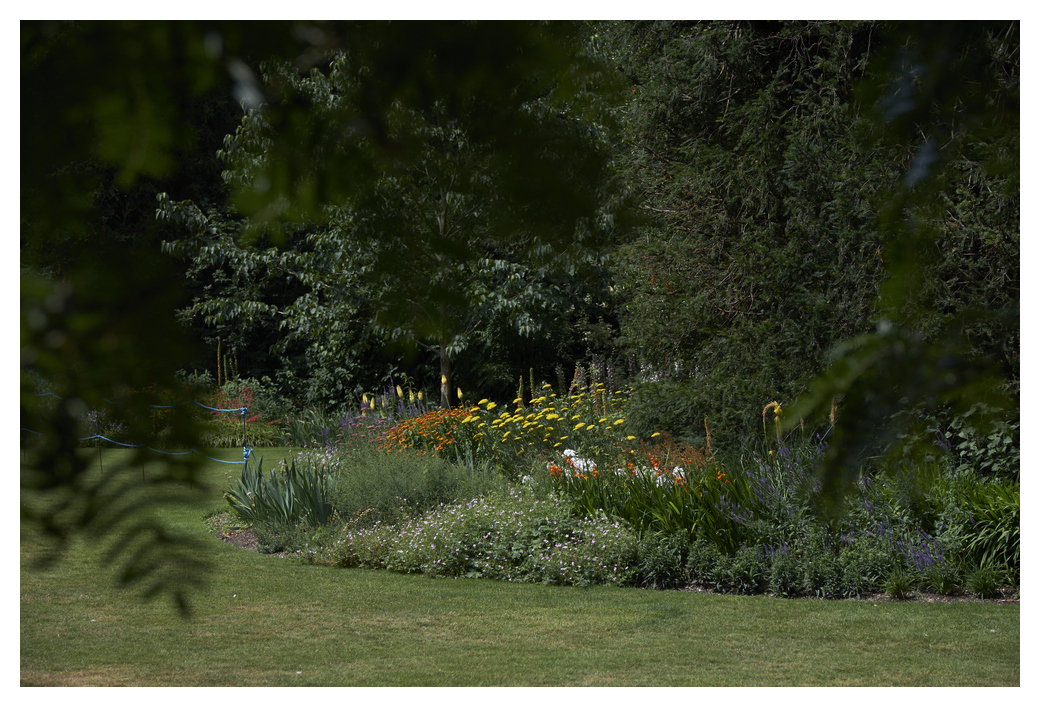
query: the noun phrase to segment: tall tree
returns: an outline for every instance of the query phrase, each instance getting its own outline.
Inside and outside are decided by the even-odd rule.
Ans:
[[[295,304],[280,311],[282,326],[290,332],[308,331],[313,347],[329,347],[332,323],[353,322],[356,342],[382,336],[397,343],[418,344],[437,354],[442,406],[454,400],[451,361],[471,344],[476,331],[504,320],[526,337],[548,329],[580,294],[581,281],[602,265],[604,243],[620,221],[618,204],[607,203],[608,164],[602,125],[581,104],[588,87],[567,95],[561,75],[573,83],[577,54],[561,73],[545,64],[495,95],[477,94],[480,102],[470,103],[450,94],[409,103],[400,100],[383,116],[377,132],[355,129],[365,95],[357,77],[380,68],[359,63],[364,55],[339,51],[323,70],[303,76],[286,63],[268,65],[264,90],[281,96],[279,102],[248,114],[223,153],[229,165],[224,177],[233,186],[270,185],[264,173],[279,157],[271,151],[281,114],[291,105],[313,137],[308,147],[318,169],[334,169],[338,156],[378,151],[379,157],[365,180],[353,173],[350,191],[324,193],[316,211],[293,210],[293,215],[307,218],[293,227],[304,239],[281,248],[257,248],[252,242],[258,230],[249,224],[233,238],[212,237],[213,225],[191,205],[163,201],[159,215],[195,225],[193,235],[168,249],[198,261],[217,258],[278,269],[308,285]],[[211,299],[196,307],[226,319],[264,310],[264,302],[236,303]],[[465,24],[450,31],[481,46],[482,27]],[[560,42],[559,33],[537,25],[523,25],[517,30]],[[529,57],[514,53],[503,57],[507,76]],[[265,232],[265,243],[287,232],[281,227]],[[441,50],[421,60],[443,64]],[[494,127],[486,123],[489,108],[499,119]],[[350,358],[350,352],[334,348],[329,352]],[[564,212],[558,207],[560,196],[567,198]]]
[[[577,115],[584,109],[580,92],[594,77],[580,57],[569,54],[569,26],[503,23],[486,24],[284,23],[23,23],[21,36],[22,243],[26,251],[55,253],[79,238],[84,251],[106,244],[90,236],[91,191],[97,183],[65,167],[95,159],[114,171],[119,188],[129,188],[142,178],[169,175],[194,134],[184,109],[213,88],[230,92],[247,107],[265,99],[253,74],[259,58],[289,59],[305,74],[346,46],[358,57],[356,112],[329,123],[301,119],[312,107],[269,99],[270,143],[253,182],[231,190],[240,214],[256,232],[268,228],[277,240],[280,222],[321,222],[323,204],[346,204],[366,193],[387,162],[406,154],[412,136],[391,133],[392,116],[404,109],[426,113],[442,103],[449,116],[468,114],[467,131],[474,143],[495,141],[512,167],[499,186],[536,227],[531,238],[549,251],[573,243],[578,224],[594,218],[597,202],[579,178],[595,183],[601,161],[572,161],[569,147],[580,140],[547,141],[542,122],[519,108],[550,88]],[[86,260],[57,279],[22,272],[21,364],[41,375],[62,403],[43,407],[28,376],[23,377],[21,410],[45,440],[22,481],[22,515],[63,543],[79,533],[99,533],[111,546],[124,581],[145,583],[147,593],[167,592],[186,610],[189,590],[204,577],[190,540],[171,532],[161,521],[113,501],[111,475],[97,485],[88,482],[86,461],[77,452],[76,414],[106,397],[165,383],[193,352],[187,339],[171,318],[177,299],[169,284],[165,262],[114,248],[119,258]],[[321,155],[319,128],[350,128],[367,138],[347,152]],[[177,500],[173,492],[195,478],[192,469],[174,461],[165,465],[158,502]],[[150,398],[129,395],[130,418],[148,420]],[[191,426],[178,426],[171,443],[192,445]]]
[[[905,42],[884,22],[715,22],[707,23],[618,23],[600,29],[609,53],[628,78],[632,99],[625,117],[628,172],[654,222],[644,238],[622,251],[615,273],[624,298],[622,335],[648,371],[671,380],[638,393],[657,401],[643,423],[703,438],[703,417],[709,416],[717,445],[753,434],[764,403],[777,399],[792,401],[807,390],[808,381],[827,365],[837,344],[872,331],[892,299],[878,299],[883,288],[893,287],[902,264],[920,263],[913,277],[898,280],[917,287],[901,299],[901,321],[935,341],[953,318],[982,303],[999,308],[1017,302],[1017,194],[1004,192],[1005,176],[986,173],[983,156],[1016,149],[1005,142],[969,141],[974,147],[949,164],[943,186],[929,193],[946,209],[929,213],[919,208],[927,199],[914,197],[918,218],[940,236],[936,241],[907,239],[890,225],[900,206],[889,187],[912,175],[930,173],[928,148],[906,131],[899,140],[879,140],[876,101],[865,87],[889,85],[891,53]],[[1009,373],[1016,345],[1008,345],[1006,325],[992,321],[965,330],[976,353],[997,354]],[[919,114],[901,126],[934,133],[933,144],[963,144],[940,132],[952,124]],[[988,63],[1004,50],[981,42],[953,53]],[[959,82],[935,83],[921,76],[922,86],[954,89]],[[943,258],[921,260],[926,252],[943,253]],[[921,57],[942,55],[933,44]],[[995,199],[976,199],[990,189]],[[830,413],[830,397],[820,412]]]

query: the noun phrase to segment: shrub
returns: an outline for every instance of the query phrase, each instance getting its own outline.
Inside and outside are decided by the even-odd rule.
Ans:
[[[344,531],[331,545],[307,554],[310,561],[339,566],[376,566],[400,572],[421,573],[431,576],[470,577],[573,585],[606,584],[626,585],[635,581],[639,547],[636,534],[624,524],[601,517],[590,519],[575,517],[569,505],[558,499],[538,499],[520,488],[467,501],[444,505],[418,516],[400,522]]]
[[[253,447],[268,447],[281,446],[284,441],[282,432],[278,426],[259,422],[244,423],[240,420],[232,420],[221,418],[199,421],[198,426],[199,443],[204,447],[217,448],[240,447],[248,446]]]
[[[729,584],[733,592],[740,594],[758,594],[764,592],[769,582],[768,565],[765,553],[761,547],[742,547],[734,554],[727,567]]]
[[[789,548],[786,542],[777,548],[765,551],[768,564],[768,573],[766,587],[769,592],[777,596],[786,597],[798,595],[801,591],[801,575],[797,553]]]
[[[716,545],[699,537],[691,543],[688,550],[686,569],[691,581],[704,586],[713,586],[718,568],[724,556],[718,549]]]
[[[858,597],[866,593],[879,590],[895,564],[887,543],[870,536],[862,535],[855,538],[842,548],[837,558],[839,575],[838,595],[842,597]]]
[[[1015,480],[1019,478],[1020,464],[1019,419],[1017,414],[1010,414],[982,403],[975,403],[966,412],[953,418],[950,423],[948,445],[955,473],[959,475],[978,475],[985,478],[1000,478]]]
[[[468,500],[505,487],[505,481],[486,464],[469,466],[453,464],[440,457],[388,452],[369,447],[346,453],[334,452],[329,454],[337,471],[333,502],[341,518],[360,526],[398,522],[411,515],[416,515],[456,500]]]
[[[655,589],[674,589],[685,585],[689,579],[686,563],[686,557],[688,550],[685,534],[646,533],[640,536],[640,545],[638,574],[640,584],[645,587]]]

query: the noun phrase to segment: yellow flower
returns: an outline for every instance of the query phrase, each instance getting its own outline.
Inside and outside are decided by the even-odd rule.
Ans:
[[[420,390],[420,392],[418,392],[417,397],[419,402],[422,402],[423,398],[423,394]]]
[[[463,396],[463,394],[461,390],[461,388],[457,388],[457,397],[461,400]]]
[[[403,398],[403,394],[402,389],[399,384],[396,387],[396,391],[398,395],[399,398]]]
[[[575,431],[584,428],[585,427],[585,423],[584,422],[580,422],[573,428]]]
[[[481,400],[476,404],[479,405],[483,405],[489,402],[487,398]]]
[[[627,440],[625,441],[630,441],[636,439],[636,437],[631,435],[630,435],[625,438]]]
[[[662,433],[658,432],[656,432],[650,436],[653,438],[658,436]]]
[[[613,424],[616,426],[624,423],[624,418],[623,418],[616,420]]]
[[[416,399],[415,396],[415,392],[413,391],[409,391],[409,399],[410,403],[414,403]]]
[[[442,374],[441,379],[441,384],[444,385],[447,383],[447,379],[445,374]]]
[[[489,411],[493,409],[497,406],[495,402],[489,402],[487,405],[486,409]]]

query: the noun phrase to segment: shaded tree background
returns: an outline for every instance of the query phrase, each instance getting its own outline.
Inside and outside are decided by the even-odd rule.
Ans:
[[[510,169],[500,188],[520,206],[531,235],[549,248],[576,233],[576,223],[593,215],[597,200],[574,172],[567,149],[552,154],[532,147],[553,143],[539,122],[514,107],[527,95],[549,86],[576,114],[585,110],[581,94],[596,77],[594,67],[573,51],[571,24],[371,23],[24,22],[21,28],[22,68],[21,366],[39,376],[22,375],[21,425],[41,434],[40,451],[22,482],[22,515],[56,540],[56,553],[76,533],[96,533],[110,543],[122,581],[141,583],[148,595],[167,591],[184,611],[189,590],[204,577],[189,537],[175,537],[152,516],[118,507],[109,481],[87,482],[74,418],[112,398],[130,419],[142,422],[128,433],[138,442],[150,439],[150,405],[180,398],[175,371],[196,356],[190,336],[174,322],[181,280],[159,252],[156,226],[135,229],[136,215],[117,229],[106,197],[119,202],[149,179],[162,190],[198,178],[204,186],[197,199],[206,207],[222,202],[219,185],[181,170],[213,168],[211,159],[185,159],[209,152],[192,106],[207,106],[221,115],[228,93],[247,109],[266,100],[256,73],[260,60],[289,60],[303,75],[327,61],[331,53],[347,45],[360,56],[355,113],[348,118],[367,139],[358,148],[317,159],[316,124],[303,119],[308,106],[274,100],[269,118],[275,134],[270,158],[253,182],[228,195],[237,212],[248,218],[247,230],[285,244],[287,228],[319,218],[324,204],[346,202],[366,189],[391,160],[407,160],[414,147],[408,134],[392,131],[392,114],[402,108],[427,111],[440,106],[451,117],[464,112],[472,139],[494,142]],[[197,479],[190,463],[169,462],[155,486],[169,497]],[[165,431],[166,448],[190,448],[194,441],[190,418],[173,413]],[[41,377],[58,404],[41,404],[36,383]]]
[[[404,129],[403,117],[443,115],[445,126],[462,126],[483,171],[495,175],[492,203],[509,205],[475,227],[490,259],[511,262],[503,277],[520,274],[516,253],[538,254],[539,267],[592,239],[575,270],[538,281],[555,299],[533,344],[505,309],[474,328],[467,350],[458,352],[455,370],[470,370],[478,391],[500,397],[518,374],[540,364],[539,377],[551,380],[555,366],[586,362],[592,354],[629,369],[637,383],[629,423],[638,435],[663,429],[699,445],[710,420],[716,446],[739,444],[759,431],[762,406],[772,399],[803,402],[788,411],[821,429],[835,401],[841,408],[824,472],[833,490],[849,480],[865,459],[929,434],[957,417],[986,409],[995,420],[1018,421],[1019,35],[1017,22],[195,23],[195,22],[24,22],[21,27],[21,425],[43,433],[34,471],[22,474],[22,513],[57,540],[96,530],[110,541],[122,579],[142,584],[146,593],[168,592],[185,608],[189,590],[205,576],[188,539],[112,503],[113,488],[85,485],[74,419],[110,398],[124,404],[128,419],[149,420],[150,405],[183,397],[174,373],[208,365],[216,338],[239,350],[251,373],[283,372],[285,386],[347,393],[356,382],[430,368],[432,357],[408,362],[384,348],[393,328],[370,325],[380,318],[372,279],[325,277],[330,256],[345,242],[358,245],[358,267],[375,271],[393,260],[360,257],[394,230],[396,248],[432,253],[404,210],[361,210],[387,219],[370,230],[350,229],[350,239],[330,238],[337,221],[328,211],[385,197],[424,201],[413,213],[436,219],[434,192],[419,182],[387,184],[387,175],[417,175],[426,150],[421,130]],[[302,88],[330,70],[332,57],[348,48],[350,100],[321,102]],[[182,270],[159,247],[184,238],[225,240],[235,247],[183,251],[194,258]],[[169,499],[196,477],[190,465],[169,463],[156,488]],[[192,446],[191,420],[166,421],[167,444]],[[296,335],[272,351],[270,331],[295,311]],[[637,198],[647,223],[632,232],[626,214],[628,198]],[[155,193],[167,193],[167,220],[155,220]],[[334,302],[319,290],[334,284],[350,294]],[[502,290],[528,307],[535,291]],[[250,126],[250,111],[262,105],[264,126]],[[260,62],[284,68],[263,81]],[[157,431],[145,423],[131,433],[141,440]],[[399,339],[424,335],[418,328],[401,326]]]
[[[658,382],[637,388],[634,422],[641,432],[663,427],[698,444],[704,443],[704,416],[709,417],[716,445],[737,445],[761,429],[761,407],[770,400],[792,401],[809,393],[809,382],[834,360],[846,360],[852,351],[837,345],[870,333],[885,318],[931,345],[957,338],[963,355],[954,366],[977,370],[987,359],[1018,393],[1018,23],[758,22],[638,22],[608,24],[599,29],[603,54],[627,76],[631,98],[626,107],[624,155],[629,179],[654,223],[641,238],[617,252],[614,281],[622,293],[620,345]],[[895,378],[871,377],[869,386],[896,387],[891,405],[852,396],[844,403],[870,431],[854,458],[879,453],[896,432],[889,422],[934,372],[920,368]],[[817,381],[812,406],[800,408],[792,419],[827,427],[832,401],[848,391]],[[1018,419],[1013,405],[1003,412]]]

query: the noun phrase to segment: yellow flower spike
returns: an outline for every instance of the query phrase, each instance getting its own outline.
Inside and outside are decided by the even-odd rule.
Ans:
[[[457,388],[457,396],[460,401],[463,397],[463,394],[461,390],[461,388]]]
[[[396,387],[396,391],[399,398],[404,398],[403,394],[402,389],[399,384]]]
[[[414,404],[416,400],[415,393],[414,391],[409,391],[409,401]]]
[[[423,394],[420,390],[417,394],[417,398],[419,402],[422,402],[423,398]]]
[[[441,384],[443,385],[447,383],[447,380],[446,375],[442,374],[441,379]]]

